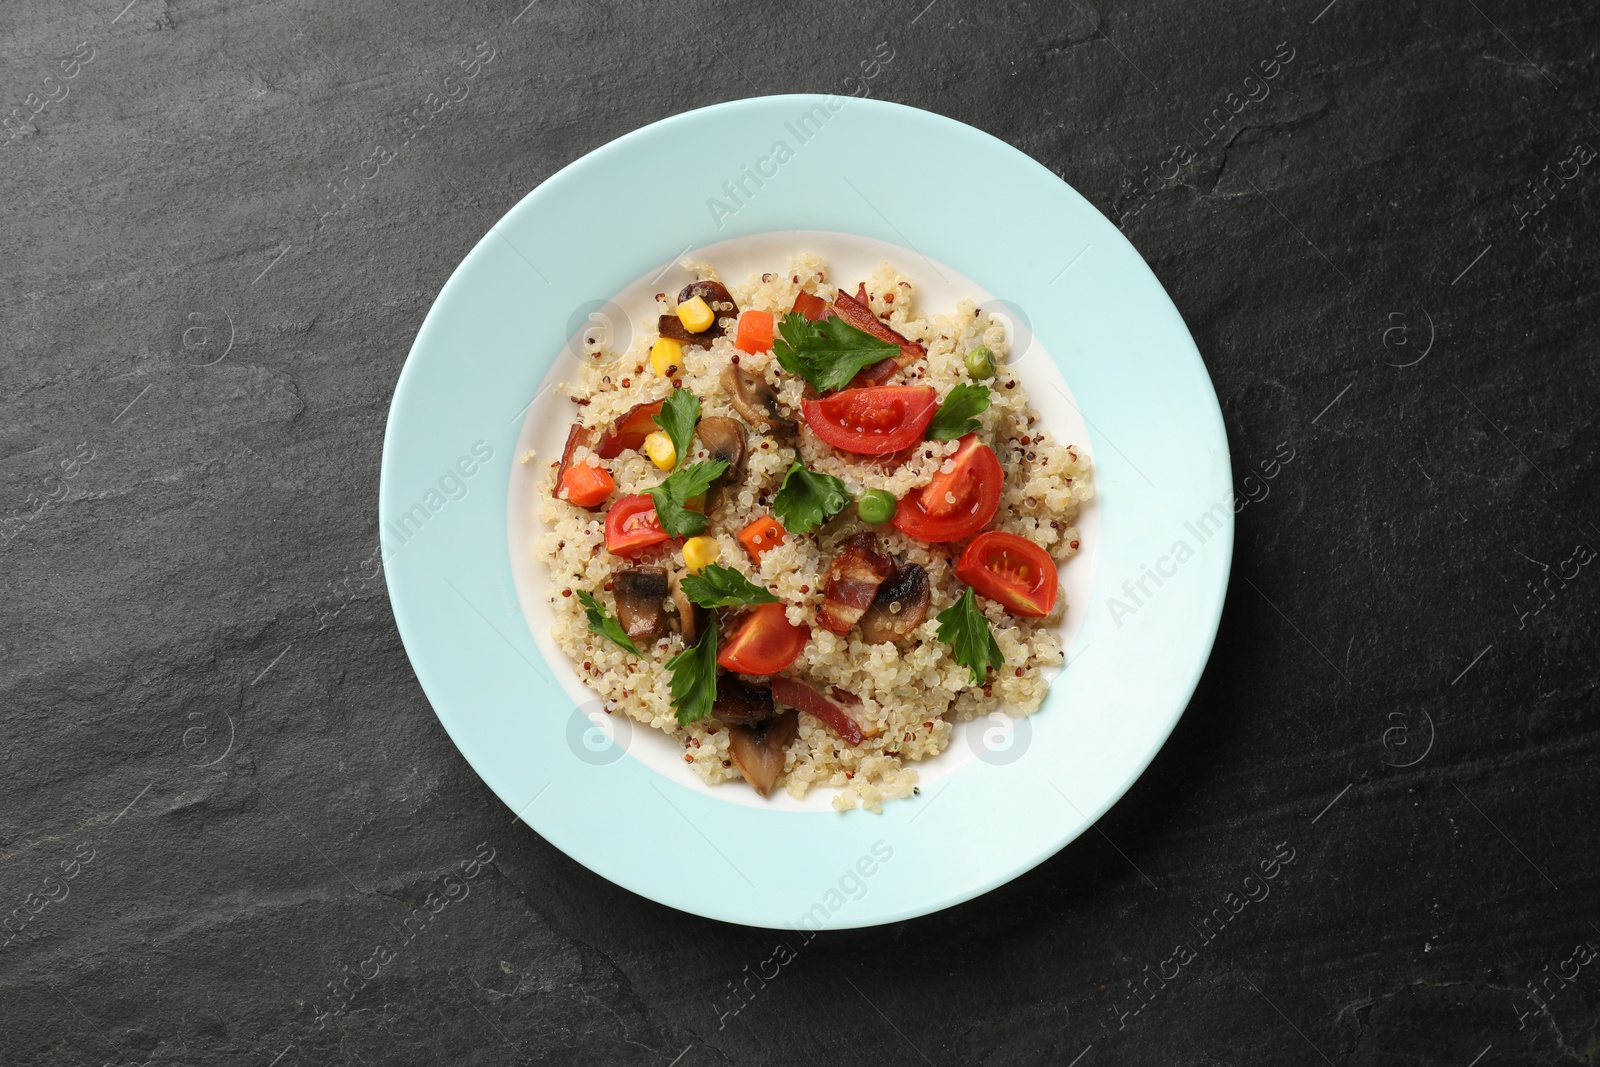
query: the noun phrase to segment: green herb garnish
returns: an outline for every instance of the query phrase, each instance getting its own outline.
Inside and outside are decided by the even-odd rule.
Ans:
[[[675,449],[676,467],[682,467],[688,456],[701,409],[700,400],[688,389],[675,389],[664,402],[659,413],[651,417],[652,421],[668,435]]]
[[[772,502],[772,509],[788,532],[795,534],[806,533],[841,511],[850,503],[850,497],[843,482],[832,476],[812,471],[796,460],[786,475]]]
[[[576,595],[584,608],[589,630],[608,639],[625,650],[635,655],[641,655],[640,651],[618,622],[592,594],[579,589]]]
[[[679,725],[686,725],[709,716],[716,698],[717,626],[713,624],[705,626],[705,631],[695,645],[688,647],[667,661],[666,667],[672,672],[669,684],[671,699]]]
[[[705,514],[686,508],[688,501],[706,492],[712,483],[728,469],[728,462],[719,459],[695,463],[668,476],[660,485],[647,491],[654,504],[658,520],[663,530],[671,537],[698,535],[704,531],[707,520]]]
[[[990,630],[987,618],[977,606],[972,589],[968,588],[957,602],[936,616],[938,624],[937,637],[952,646],[956,662],[970,669],[973,685],[985,685],[989,669],[1004,666],[1004,657]]]
[[[707,565],[697,574],[692,573],[682,576],[681,586],[686,596],[694,603],[707,608],[741,607],[778,602],[778,598],[764,588],[753,583],[737,570],[727,566],[713,563]]]
[[[962,383],[954,386],[946,396],[927,427],[925,435],[927,439],[941,441],[953,440],[980,429],[980,422],[974,417],[990,407],[990,392],[987,386]]]
[[[779,327],[780,339],[775,341],[773,351],[781,367],[786,371],[806,379],[822,393],[842,389],[864,368],[900,352],[900,345],[877,338],[837,317],[812,322],[799,313],[792,312],[785,315]]]

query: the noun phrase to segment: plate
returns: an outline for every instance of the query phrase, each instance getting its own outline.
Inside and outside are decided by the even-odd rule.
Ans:
[[[1073,840],[1126,791],[1165,741],[1192,694],[1216,634],[1231,560],[1234,506],[1227,444],[1215,393],[1182,319],[1136,251],[1089,203],[1043,167],[996,139],[947,118],[894,104],[848,97],[782,96],[738,101],[677,116],[617,139],[551,176],[494,225],[448,280],[420,330],[397,384],[383,450],[379,508],[385,570],[398,629],[425,694],[463,757],[518,817],[581,864],[640,895],[691,913],[754,926],[811,930],[866,926],[916,917],[974,897],[1027,871]],[[548,460],[550,436],[572,419],[556,386],[582,332],[631,329],[630,301],[670,284],[683,256],[716,257],[724,278],[743,277],[737,264],[803,248],[843,262],[884,257],[919,282],[922,308],[944,309],[934,294],[970,295],[996,309],[1019,344],[1018,368],[1058,440],[1083,440],[1095,459],[1098,500],[1083,516],[1084,552],[1063,567],[1069,659],[1037,715],[1017,721],[978,720],[924,770],[920,796],[886,803],[883,813],[831,811],[824,798],[761,804],[736,783],[708,789],[642,727],[616,735],[620,718],[600,715],[549,638],[539,569],[527,556],[529,447]]]
[[[606,300],[584,308],[565,351],[552,362],[524,418],[515,454],[544,457],[513,472],[508,504],[508,545],[518,601],[550,672],[584,716],[585,742],[592,758],[616,759],[612,745],[676,781],[725,801],[776,810],[828,811],[841,788],[813,787],[798,801],[782,790],[765,800],[748,788],[710,786],[682,766],[683,749],[670,735],[607,713],[551,635],[556,618],[548,599],[560,592],[534,547],[549,528],[538,521],[540,476],[561,452],[576,412],[561,383],[574,378],[578,364],[596,359],[583,351],[585,337],[607,342],[605,354],[620,376],[639,375],[637,361],[620,361],[634,339],[653,340],[647,326],[659,313],[654,294],[677,291],[699,277],[675,261],[649,271]],[[867,278],[885,260],[895,265],[916,286],[916,307],[931,315],[953,311],[958,300],[971,299],[1007,325],[1009,370],[1027,387],[1032,406],[1060,444],[1070,443],[1094,460],[1087,428],[1069,386],[1040,340],[1032,334],[1026,314],[955,270],[904,247],[860,235],[798,230],[753,234],[690,250],[684,260],[714,264],[729,286],[768,269],[780,270],[790,255],[802,250],[822,256],[830,277],[841,281]],[[990,717],[958,724],[955,742],[936,758],[915,763],[922,789],[932,788],[972,759],[1001,760],[1020,756],[1029,723],[997,710]],[[1080,511],[1078,526],[1082,549],[1060,572],[1062,594],[1069,604],[1057,629],[1067,650],[1086,617],[1099,539],[1099,507],[1092,501]]]

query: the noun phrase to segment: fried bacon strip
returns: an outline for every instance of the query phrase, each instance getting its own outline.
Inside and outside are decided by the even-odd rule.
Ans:
[[[798,709],[816,717],[847,744],[859,745],[866,736],[875,736],[878,732],[875,726],[871,735],[867,734],[859,723],[849,712],[807,683],[784,677],[774,677],[771,681],[771,691],[773,702]]]
[[[871,533],[858,533],[849,538],[843,551],[832,560],[827,571],[823,602],[817,616],[817,624],[839,635],[847,634],[872,604],[880,585],[896,571],[892,560],[878,551],[876,538]]]
[[[856,297],[840,290],[833,303],[834,310],[844,321],[881,340],[899,345],[901,350],[899,356],[889,357],[860,371],[849,385],[853,387],[881,384],[897,371],[926,356],[926,346],[906,338],[882,322],[870,309],[865,284],[860,283]]]

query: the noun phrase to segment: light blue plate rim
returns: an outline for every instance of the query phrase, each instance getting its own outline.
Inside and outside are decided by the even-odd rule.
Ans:
[[[472,767],[515,814],[577,862],[642,896],[701,916],[769,928],[851,928],[904,920],[964,902],[1022,874],[1062,849],[1120,798],[1154,758],[1193,694],[1217,633],[1232,558],[1234,501],[1227,440],[1214,389],[1181,316],[1131,243],[1070,186],[1015,148],[958,121],[902,105],[850,97],[791,95],[738,100],[674,116],[620,137],[555,173],[514,206],[459,264],[426,317],[399,378],[386,431],[379,490],[380,533],[394,618],[420,684],[447,732]],[[781,813],[719,801],[624,758],[598,766],[577,757],[568,739],[577,713],[543,661],[515,602],[505,516],[522,413],[565,343],[570,313],[691,249],[747,234],[796,229],[853,232],[906,247],[913,276],[922,256],[950,265],[1025,312],[1071,387],[1091,430],[1103,537],[1087,618],[1014,763],[974,761],[924,795],[870,811]],[[725,192],[754,167],[766,180]]]

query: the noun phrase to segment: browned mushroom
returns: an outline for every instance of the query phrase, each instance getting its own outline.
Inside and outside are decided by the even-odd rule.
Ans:
[[[746,419],[760,430],[782,438],[790,438],[798,434],[798,422],[782,415],[775,389],[762,378],[731,364],[722,373],[720,383],[729,396],[733,407]]]
[[[713,459],[720,459],[727,462],[728,467],[721,480],[727,485],[737,485],[743,480],[746,445],[746,428],[738,419],[714,416],[701,419],[696,427],[696,434]]]
[[[790,710],[753,727],[729,726],[729,756],[743,776],[762,797],[767,797],[784,766],[786,749],[797,733],[798,712]]]
[[[775,717],[777,713],[769,687],[749,683],[732,674],[721,674],[717,679],[716,697],[712,709],[712,716],[729,726],[752,727]]]
[[[739,308],[724,285],[717,281],[701,280],[684,287],[677,298],[680,304],[699,296],[707,303],[714,313],[713,323],[703,331],[690,332],[675,313],[659,315],[658,328],[660,336],[670,338],[688,346],[704,348],[727,332],[722,320],[739,317]]]
[[[698,296],[706,301],[716,315],[718,322],[712,329],[720,329],[720,320],[732,318],[736,320],[741,312],[727,288],[720,282],[713,280],[700,280],[685,286],[678,295],[679,304]]]
[[[895,566],[892,560],[878,551],[876,537],[869,533],[858,533],[847,539],[844,550],[830,562],[826,575],[823,602],[816,616],[817,625],[837,634],[845,635],[873,604],[879,588],[894,572]]]
[[[682,589],[681,581],[687,570],[679,570],[672,576],[671,591],[677,614],[679,629],[686,647],[694,644],[708,621],[709,610],[693,603]]]
[[[862,639],[868,643],[896,642],[910,635],[926,618],[931,602],[931,587],[926,570],[917,564],[904,564],[880,586],[871,606],[858,622]]]
[[[617,618],[626,634],[636,641],[653,641],[666,633],[667,623],[664,601],[668,595],[668,581],[665,569],[658,567],[635,567],[616,573],[613,578],[613,587],[617,608]]]

